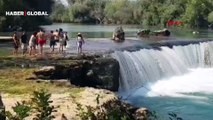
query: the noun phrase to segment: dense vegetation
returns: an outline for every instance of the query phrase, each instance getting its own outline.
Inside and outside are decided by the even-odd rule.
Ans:
[[[52,5],[54,4],[53,0],[0,0],[0,28],[4,28],[5,29],[9,27],[10,26],[15,28],[16,27],[20,26],[24,29],[26,29],[30,30],[34,29],[38,26],[42,24],[46,24],[51,22],[49,21],[48,20],[48,19],[43,16],[37,17],[39,16],[34,17],[30,16],[26,17],[22,16],[5,16],[5,11],[15,11],[32,10],[46,11],[49,13],[50,13],[52,9]]]
[[[65,7],[59,3],[53,6],[54,10],[51,17],[53,21],[58,22],[63,22],[86,23],[94,23],[103,24],[101,23],[110,24],[140,24],[146,26],[166,26],[167,21],[171,20],[176,21],[182,21],[186,27],[197,28],[212,26],[210,25],[213,24],[213,0],[68,0],[69,6]]]
[[[20,0],[4,0],[0,0],[0,29],[4,28],[20,26],[26,29],[34,29],[39,25],[51,23],[50,18],[54,22],[60,22],[83,23],[110,24],[139,24],[145,26],[166,26],[168,21],[172,20],[175,21],[179,21],[183,22],[185,26],[193,28],[210,27],[213,25],[213,0],[67,0],[69,4],[67,7],[63,5],[59,2],[54,2],[57,0]],[[17,17],[6,17],[4,12],[12,10],[44,10],[50,13],[52,12],[51,17]]]

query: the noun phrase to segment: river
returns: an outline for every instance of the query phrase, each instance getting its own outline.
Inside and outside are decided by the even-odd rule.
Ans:
[[[41,26],[48,31],[63,28],[63,30],[68,32],[70,40],[68,43],[67,52],[76,52],[76,35],[79,31],[84,35],[86,42],[83,48],[85,52],[95,52],[118,51],[112,54],[120,63],[121,70],[120,71],[121,78],[120,83],[120,88],[118,94],[122,96],[127,101],[140,107],[146,107],[157,112],[162,119],[169,119],[168,114],[170,112],[174,112],[179,116],[186,120],[211,120],[213,116],[212,112],[213,108],[213,78],[212,74],[213,70],[213,43],[209,42],[200,44],[181,46],[182,43],[170,48],[166,46],[159,47],[159,49],[153,49],[151,43],[158,44],[180,42],[186,42],[191,43],[195,41],[202,41],[213,40],[213,34],[212,30],[197,30],[200,34],[193,34],[193,30],[189,30],[178,28],[169,28],[171,31],[171,36],[167,38],[138,38],[136,35],[137,31],[142,27],[138,26],[123,25],[126,37],[126,41],[122,43],[116,43],[110,40],[112,33],[117,26],[113,25],[91,25],[69,24],[54,24],[52,25]],[[148,49],[145,48],[149,45]],[[150,28],[154,30],[156,28]],[[2,50],[1,46],[0,50]]]
[[[140,107],[146,107],[157,112],[158,116],[163,119],[169,119],[168,113],[174,112],[180,117],[186,120],[211,120],[213,116],[212,112],[213,108],[213,78],[212,74],[213,70],[212,65],[213,67],[213,43],[211,42],[196,44],[188,44],[185,46],[179,46],[183,43],[181,43],[171,48],[164,46],[160,47],[160,50],[152,49],[144,49],[152,43],[173,43],[178,41],[192,43],[195,41],[200,41],[213,40],[213,34],[212,30],[197,30],[199,34],[193,34],[193,30],[188,30],[179,28],[175,28],[170,29],[172,34],[169,38],[155,38],[151,39],[143,38],[141,39],[136,36],[136,32],[141,29],[139,26],[123,26],[124,32],[125,30],[127,40],[123,43],[115,43],[110,40],[112,33],[116,26],[88,25],[59,24],[55,24],[51,26],[42,26],[48,30],[53,30],[60,27],[69,32],[72,39],[75,39],[75,35],[79,32],[82,32],[86,38],[90,41],[88,47],[86,44],[85,47],[98,51],[101,50],[107,50],[118,51],[112,55],[120,62],[121,72],[120,88],[118,94],[122,96],[124,100]],[[123,51],[131,48],[135,50],[131,51]]]

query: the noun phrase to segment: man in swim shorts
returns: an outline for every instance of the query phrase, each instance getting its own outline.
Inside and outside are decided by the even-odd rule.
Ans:
[[[46,44],[46,39],[45,34],[43,30],[40,30],[40,33],[39,31],[37,35],[38,41],[38,43],[40,47],[40,54],[43,54],[43,45]]]

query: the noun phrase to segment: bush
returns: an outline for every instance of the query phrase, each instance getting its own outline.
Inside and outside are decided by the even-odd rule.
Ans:
[[[54,112],[56,112],[55,107],[50,105],[53,101],[50,100],[51,94],[50,94],[43,90],[39,91],[35,91],[33,94],[33,98],[31,98],[33,109],[34,109],[36,113],[36,118],[35,116],[34,120],[53,120],[51,119],[56,118],[51,114]]]
[[[13,107],[12,108],[15,114],[13,114],[9,111],[6,111],[5,116],[10,120],[23,120],[28,117],[31,116],[35,115],[36,116],[32,119],[35,120],[53,120],[51,119],[56,118],[51,114],[54,112],[56,112],[55,107],[51,105],[49,105],[53,102],[50,100],[51,94],[43,90],[39,91],[35,91],[33,94],[33,96],[30,101],[26,102],[27,101],[17,102],[15,106]]]
[[[31,106],[25,101],[21,101],[23,102],[17,102],[13,108],[12,106],[12,109],[15,114],[13,114],[9,111],[5,111],[7,112],[5,113],[7,118],[10,120],[22,120],[29,116],[30,116],[31,108]]]

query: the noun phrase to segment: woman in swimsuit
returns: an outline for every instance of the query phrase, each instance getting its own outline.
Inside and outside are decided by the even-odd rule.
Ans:
[[[77,35],[77,47],[78,53],[80,53],[81,55],[82,51],[82,45],[84,44],[84,40],[82,35],[83,34],[79,33]]]

